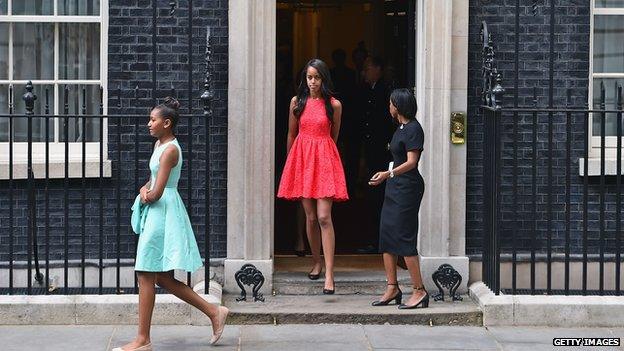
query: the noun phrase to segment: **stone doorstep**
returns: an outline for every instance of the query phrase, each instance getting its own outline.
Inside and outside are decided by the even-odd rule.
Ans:
[[[345,295],[359,294],[366,295],[376,295],[384,290],[386,283],[386,276],[383,270],[373,268],[362,270],[362,269],[335,271],[336,294]],[[317,295],[324,287],[324,274],[317,280],[312,281],[307,278],[307,264],[302,272],[298,266],[299,271],[274,271],[272,285],[273,289],[272,293],[278,295]],[[468,276],[467,259],[461,257],[447,258],[428,257],[422,259],[421,268],[434,272],[441,263],[452,262],[456,268],[460,269],[459,273],[465,277]],[[411,279],[407,270],[399,269],[396,277],[405,293],[411,291]],[[438,290],[433,281],[430,274],[423,274],[424,284],[428,291],[434,292]],[[467,284],[464,280],[459,286],[457,293],[462,294],[467,294]],[[234,290],[230,288],[227,293],[238,293],[241,289]]]
[[[375,295],[383,291],[386,283],[386,277],[383,269],[372,269],[339,270],[335,271],[336,294],[352,295],[352,294]],[[322,291],[324,284],[324,273],[319,280],[312,281],[307,278],[308,268],[307,264],[304,271],[300,271],[301,267],[297,267],[298,271],[277,271],[273,273],[273,294],[282,295],[315,295]],[[456,268],[460,269],[459,273],[464,277],[468,277],[468,271],[467,259],[461,257],[449,258],[428,257],[422,259],[421,266],[423,270],[434,272],[441,263],[452,262]],[[399,269],[397,273],[398,280],[404,292],[411,291],[411,279],[407,270]],[[430,274],[423,274],[424,283],[428,291],[438,291]],[[468,293],[466,280],[459,285],[457,293],[462,294]],[[239,289],[230,287],[227,293],[239,293]],[[466,264],[462,265],[465,260]]]
[[[369,295],[374,295],[382,292],[385,287],[386,281],[385,274],[381,271],[359,271],[357,272],[343,272],[337,273],[335,278],[336,290],[336,295],[352,295],[356,294]],[[324,286],[324,277],[317,280],[308,280],[307,273],[299,272],[278,272],[274,274],[273,285],[273,295],[318,295],[322,290]],[[397,277],[400,284],[404,292],[411,291],[411,284],[409,275],[406,271],[400,270]],[[237,294],[240,290],[231,292]]]
[[[137,324],[138,320],[137,309],[139,295],[13,295],[11,296],[0,296],[0,325],[86,325]],[[194,308],[170,294],[157,294],[153,318],[153,324],[173,325],[180,324],[207,325],[210,323],[208,318]],[[204,286],[203,282],[196,285],[193,289],[210,303],[221,304],[222,288],[218,283],[211,281],[209,285],[209,295],[203,294]]]
[[[537,326],[560,327],[622,327],[624,323],[624,296],[577,296],[541,295],[537,296],[521,295],[496,295],[482,282],[475,282],[469,288],[469,293],[473,300],[477,302],[483,313],[483,326]]]
[[[317,324],[321,323],[346,324],[395,324],[465,326],[482,326],[482,314],[478,307],[468,296],[464,296],[464,301],[450,302],[447,296],[446,302],[437,302],[430,300],[429,309],[400,310],[394,305],[379,307],[370,306],[371,302],[379,297],[378,295],[316,295],[287,295],[265,296],[265,302],[254,302],[249,295],[247,301],[239,302],[235,301],[238,295],[224,295],[224,304],[230,308],[229,324]]]

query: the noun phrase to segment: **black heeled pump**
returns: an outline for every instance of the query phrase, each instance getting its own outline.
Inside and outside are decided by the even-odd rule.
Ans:
[[[386,285],[393,286],[397,286],[398,290],[398,293],[393,297],[389,299],[385,300],[379,300],[372,302],[371,306],[387,306],[391,302],[394,300],[397,305],[400,305],[402,300],[402,292],[399,287],[398,283],[390,283]]]
[[[335,280],[334,283],[334,289],[329,289],[323,288],[323,294],[328,295],[333,295],[335,292]]]
[[[311,280],[317,280],[319,279],[322,272],[322,266],[321,269],[318,274],[312,274],[310,270],[310,273],[308,273],[308,278]]]
[[[427,291],[425,290],[424,286],[420,286],[422,287],[414,287],[414,290],[420,290],[425,291],[425,295],[419,302],[414,305],[409,306],[404,304],[400,304],[397,309],[413,309],[421,307],[423,308],[427,308],[429,304],[429,295]]]

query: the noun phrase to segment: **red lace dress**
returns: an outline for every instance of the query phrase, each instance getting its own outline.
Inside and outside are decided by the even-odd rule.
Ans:
[[[331,122],[327,116],[323,99],[314,99],[308,98],[305,108],[299,119],[299,125],[298,134],[293,143],[286,160],[278,191],[278,197],[290,200],[298,200],[304,198],[330,198],[336,201],[344,201],[348,200],[345,177],[340,157],[336,145],[331,137]]]

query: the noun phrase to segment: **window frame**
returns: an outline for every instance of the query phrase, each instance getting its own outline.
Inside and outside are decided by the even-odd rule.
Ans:
[[[624,16],[624,7],[612,8],[596,8],[596,0],[591,0],[590,17],[590,42],[589,65],[588,107],[593,108],[594,88],[594,79],[609,78],[624,79],[624,72],[618,73],[594,73],[594,39],[595,20],[596,16],[613,16],[617,15]],[[589,141],[589,158],[601,158],[601,136],[593,136],[593,115],[590,115],[588,135]],[[615,162],[616,156],[617,140],[617,136],[611,136],[607,135],[605,138],[605,157],[611,159]],[[622,143],[624,146],[624,134],[622,137]]]
[[[100,8],[99,15],[81,16],[58,15],[58,2],[54,0],[54,15],[12,15],[12,2],[17,0],[8,0],[8,15],[0,15],[0,23],[55,23],[54,54],[54,75],[53,79],[32,80],[33,85],[40,85],[45,84],[57,87],[51,94],[55,106],[50,116],[54,116],[54,134],[49,143],[49,157],[51,168],[57,169],[52,164],[65,164],[65,142],[60,140],[60,123],[62,104],[59,100],[61,96],[61,89],[66,85],[80,85],[101,86],[103,90],[103,108],[105,117],[108,110],[108,27],[109,21],[107,0],[100,0]],[[99,79],[59,79],[59,27],[60,23],[100,23],[100,56]],[[103,143],[103,158],[102,162],[107,164],[106,169],[110,168],[110,163],[107,159],[108,151],[108,127],[107,118],[104,118],[102,123],[103,133],[103,140],[96,142],[86,142],[86,148],[85,161],[91,163],[100,163],[100,143]],[[0,85],[19,84],[26,84],[28,80],[13,80],[13,49],[12,44],[13,26],[9,28],[9,47],[8,52],[9,72],[8,79],[0,79]],[[28,157],[28,142],[19,142],[13,141],[13,161],[15,167],[27,163]],[[45,142],[32,142],[32,163],[37,164],[45,164]],[[69,164],[82,163],[82,142],[69,142]],[[0,165],[9,165],[9,142],[0,142]],[[14,100],[21,97],[23,92],[13,90]],[[8,170],[0,173],[0,179],[7,179]],[[16,179],[22,178],[22,172],[14,173]],[[82,174],[77,174],[70,172],[70,176],[79,178]],[[17,115],[23,115],[25,111],[13,111]],[[97,176],[89,171],[87,176]],[[43,97],[39,95],[38,99],[41,104]],[[57,174],[50,177],[60,177]],[[99,177],[99,168],[96,173]],[[37,179],[41,176],[36,174]],[[110,173],[105,169],[106,174]]]

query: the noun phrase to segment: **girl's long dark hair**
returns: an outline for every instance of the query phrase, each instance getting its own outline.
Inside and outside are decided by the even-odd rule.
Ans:
[[[297,91],[297,98],[296,105],[293,111],[294,115],[299,118],[305,108],[310,92],[307,82],[307,71],[309,67],[315,68],[321,77],[321,86],[320,91],[325,104],[326,113],[331,122],[333,122],[333,117],[334,111],[330,101],[333,94],[333,85],[328,67],[321,59],[312,59],[305,66],[301,74],[301,79]]]

